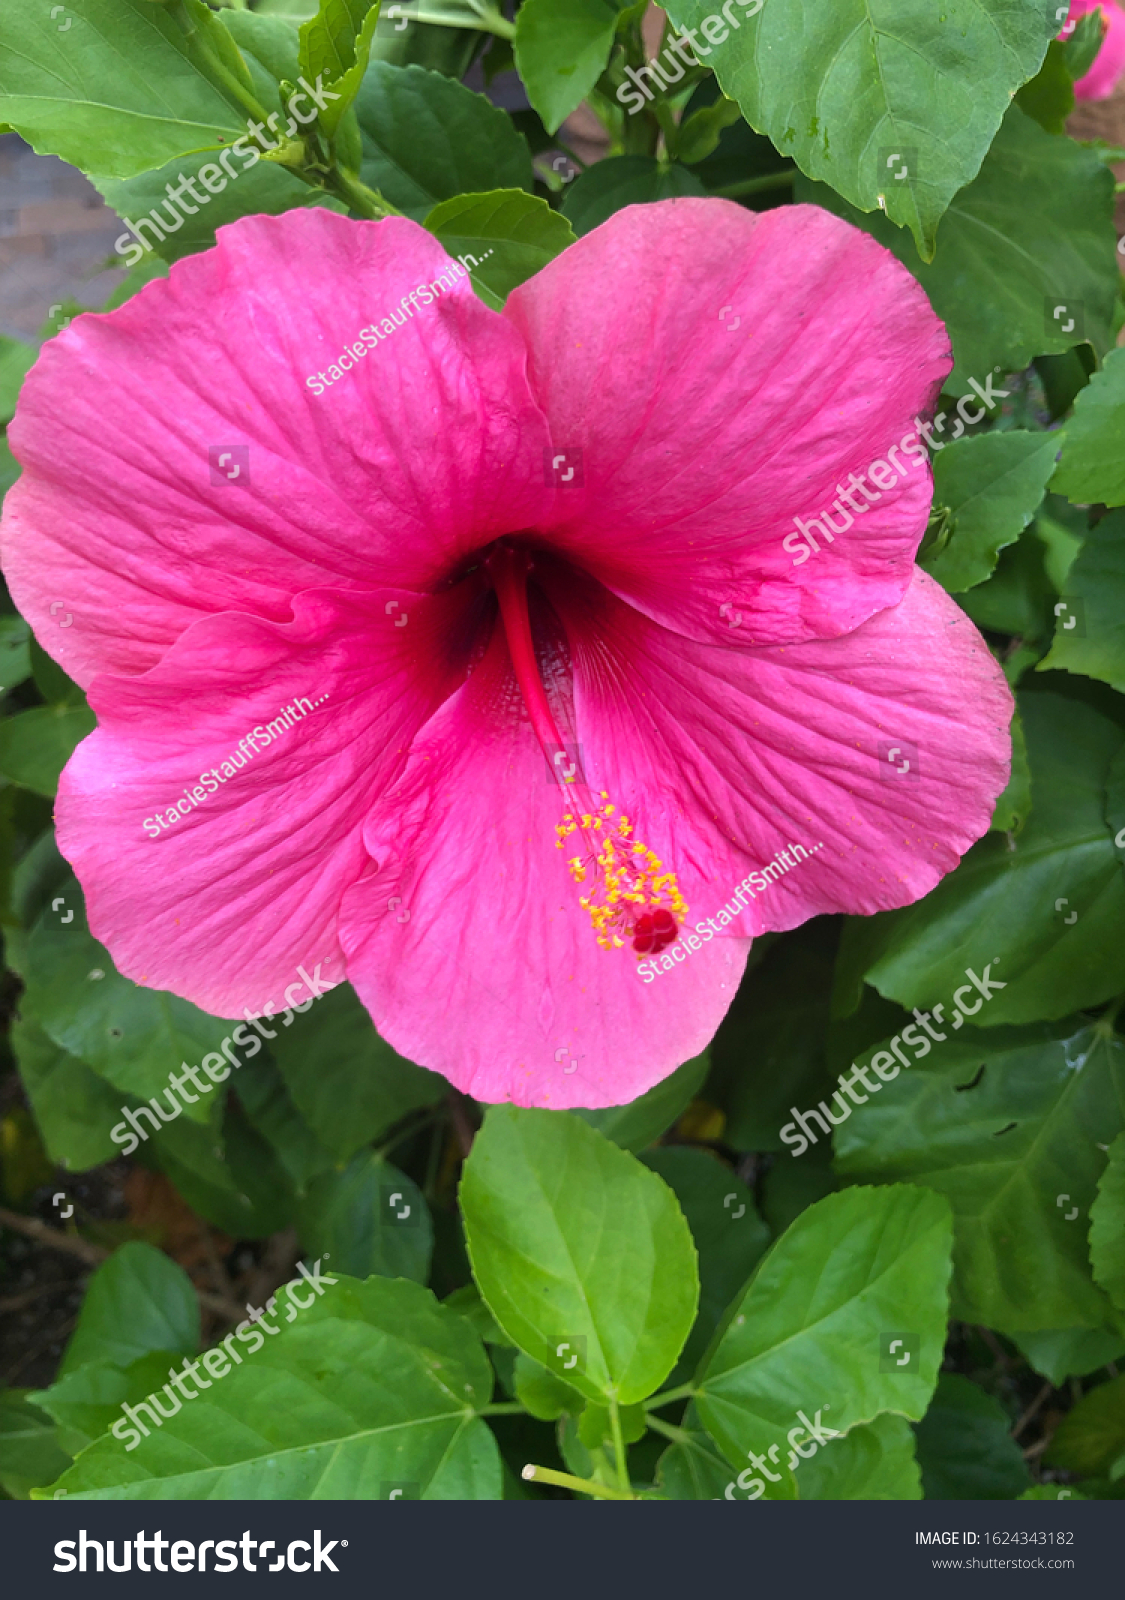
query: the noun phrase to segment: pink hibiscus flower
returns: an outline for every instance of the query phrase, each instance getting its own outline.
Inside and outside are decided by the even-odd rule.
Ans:
[[[1102,11],[1103,37],[1101,47],[1090,69],[1075,85],[1075,96],[1081,100],[1100,100],[1112,95],[1125,69],[1125,13],[1116,0],[1071,0],[1066,26],[1059,37],[1065,40],[1073,31],[1073,25],[1085,15],[1097,9]]]
[[[99,724],[63,772],[57,806],[59,844],[85,887],[92,929],[125,974],[228,1017],[309,1002],[296,978],[350,979],[388,1042],[482,1100],[569,1106],[625,1103],[705,1047],[735,993],[752,936],[831,911],[869,912],[913,902],[985,831],[1008,772],[1010,695],[986,645],[942,589],[912,565],[933,492],[912,419],[931,404],[949,367],[948,340],[916,281],[870,237],[815,207],[789,206],[756,216],[725,200],[680,199],[621,211],[513,293],[501,315],[484,306],[432,236],[406,219],[356,223],[318,209],[240,221],[109,316],[82,316],[48,345],[26,384],[11,435],[24,471],[5,508],[2,560],[14,597],[52,653],[87,690]],[[782,541],[827,506],[838,536],[798,564]],[[886,456],[877,486],[861,501],[839,481]],[[63,633],[49,611],[60,596],[75,620]]]

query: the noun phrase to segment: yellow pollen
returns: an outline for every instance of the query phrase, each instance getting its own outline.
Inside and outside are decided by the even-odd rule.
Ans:
[[[583,885],[592,874],[594,880],[589,892],[578,897],[580,906],[589,915],[598,945],[605,949],[623,948],[639,917],[664,909],[679,923],[688,912],[674,872],[664,870],[661,859],[641,841],[631,838],[633,824],[609,802],[594,813],[566,814],[556,828],[558,849],[572,834],[583,833],[592,847],[585,856],[577,855],[567,860],[568,871],[576,884]],[[608,796],[603,790],[601,800],[608,802]],[[596,845],[589,835],[598,835]]]

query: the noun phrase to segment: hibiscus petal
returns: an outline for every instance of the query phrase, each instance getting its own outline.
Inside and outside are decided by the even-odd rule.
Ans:
[[[397,590],[347,596],[311,591],[294,601],[295,620],[285,625],[232,614],[196,622],[155,668],[140,677],[97,676],[89,693],[100,727],[79,746],[62,776],[57,805],[58,837],[86,892],[91,931],[107,945],[119,970],[136,981],[182,995],[214,1014],[232,1016],[280,997],[300,966],[324,962],[327,979],[344,976],[335,923],[343,892],[368,866],[361,827],[374,799],[399,774],[414,733],[464,676],[474,627],[480,626],[481,590],[471,581],[453,594],[431,597]],[[281,727],[282,710],[300,696],[314,708]]]
[[[621,596],[664,625],[703,641],[734,636],[739,643],[779,642],[845,633],[905,593],[932,499],[931,478],[922,445],[905,455],[900,444],[933,401],[951,366],[948,337],[915,279],[873,238],[815,206],[787,206],[759,215],[718,199],[685,198],[623,209],[511,294],[505,312],[527,339],[533,388],[549,419],[553,448],[569,457],[581,450],[581,473],[556,486],[551,541]],[[843,518],[831,507],[851,473],[862,475],[881,460],[895,479],[834,541],[803,557],[783,540],[827,509],[839,531]]]
[[[733,998],[745,964],[748,940],[716,940],[681,962],[676,984],[643,979],[631,948],[600,949],[554,838],[563,804],[522,708],[501,630],[496,630],[484,660],[420,735],[402,781],[374,810],[364,839],[380,867],[345,895],[339,931],[351,979],[381,1034],[404,1056],[441,1073],[476,1099],[558,1107],[626,1104],[706,1046]]]
[[[1009,773],[1012,698],[1000,669],[970,621],[933,579],[919,569],[899,606],[880,613],[846,638],[751,649],[701,645],[672,635],[591,583],[560,574],[548,587],[573,645],[576,732],[593,786],[608,790],[641,829],[656,835],[661,857],[676,871],[695,918],[716,917],[723,930],[744,935],[793,928],[818,912],[868,913],[912,903],[930,890],[986,830]],[[738,885],[775,862],[766,879],[751,880],[740,898]]]
[[[182,260],[110,316],[82,316],[49,344],[25,384],[10,439],[24,472],[4,504],[2,563],[16,603],[63,666],[85,687],[96,671],[136,673],[153,666],[188,625],[206,615],[235,609],[285,621],[295,592],[323,584],[338,589],[382,583],[424,589],[457,558],[513,526],[532,525],[544,503],[545,424],[527,388],[523,342],[508,322],[483,305],[433,236],[405,218],[359,223],[315,208],[242,220],[219,231],[217,248]],[[418,284],[435,282],[441,273],[453,287],[394,323],[390,314]],[[348,345],[366,353],[319,395],[309,385]],[[368,353],[360,331],[374,322],[392,330]],[[60,599],[75,618],[60,631],[49,608]]]

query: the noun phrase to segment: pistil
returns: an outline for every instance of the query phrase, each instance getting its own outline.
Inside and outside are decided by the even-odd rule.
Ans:
[[[628,939],[639,956],[657,953],[678,938],[678,923],[688,911],[675,876],[647,846],[634,836],[632,824],[603,791],[596,797],[568,759],[542,680],[531,631],[527,597],[527,578],[533,564],[525,551],[502,543],[485,560],[494,584],[513,668],[534,730],[568,806],[556,828],[556,848],[563,849],[571,837],[582,846],[568,861],[568,871],[577,885],[586,887],[578,902],[589,916],[599,945],[606,949],[622,948]]]

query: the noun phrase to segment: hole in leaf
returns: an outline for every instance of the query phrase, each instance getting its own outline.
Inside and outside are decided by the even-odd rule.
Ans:
[[[999,1130],[993,1135],[997,1137],[1017,1127],[1017,1122],[1013,1121],[1003,1128]]]
[[[982,1063],[974,1077],[968,1082],[964,1084],[954,1086],[956,1092],[963,1092],[977,1087],[983,1078],[986,1064]]]

